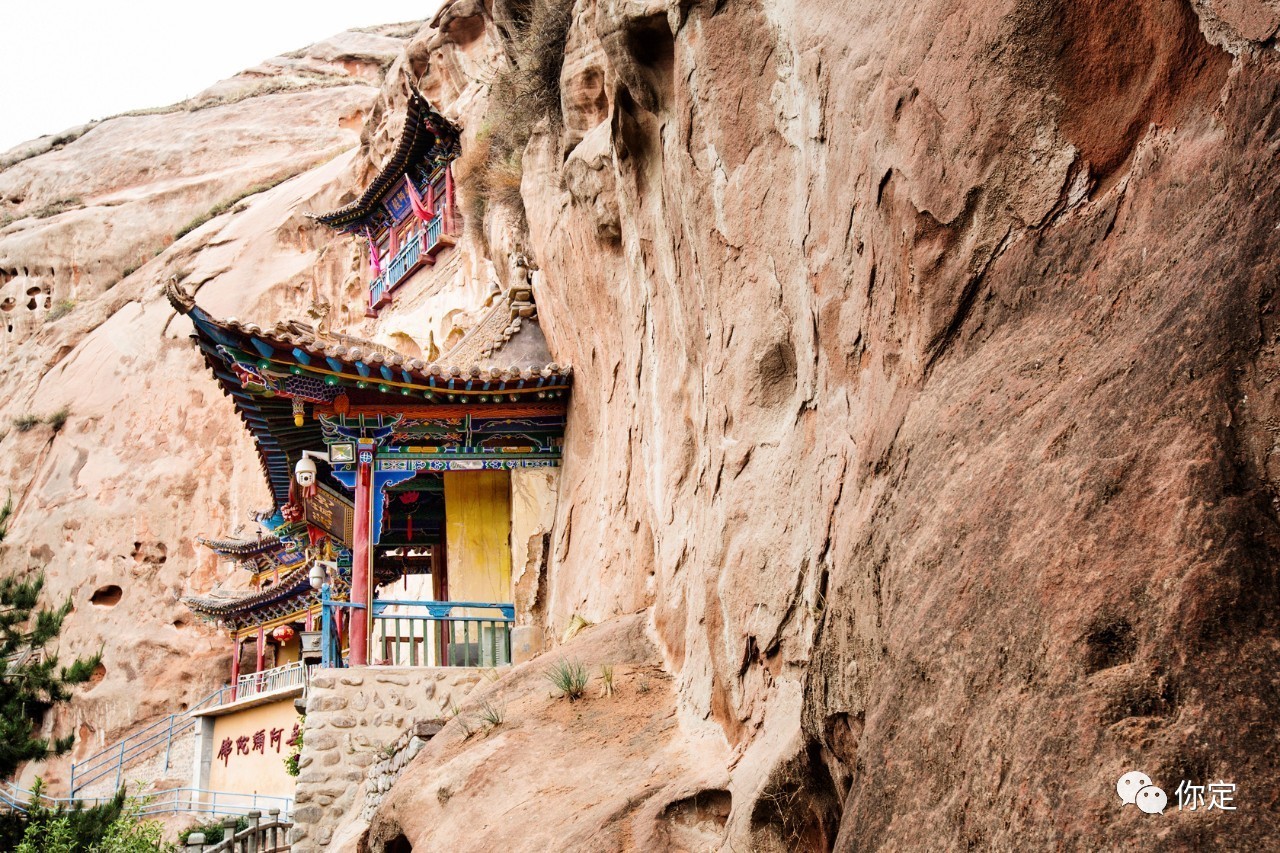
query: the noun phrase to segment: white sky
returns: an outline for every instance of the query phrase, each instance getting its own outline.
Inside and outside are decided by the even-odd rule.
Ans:
[[[442,0],[406,0],[281,2],[277,0],[216,0],[204,2],[141,0],[0,0],[0,39],[4,69],[0,76],[0,152],[33,138],[127,110],[166,105],[181,100],[268,57],[300,48],[349,28],[430,18]]]

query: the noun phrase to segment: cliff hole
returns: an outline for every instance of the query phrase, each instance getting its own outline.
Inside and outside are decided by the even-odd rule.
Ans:
[[[165,563],[167,559],[167,547],[163,542],[153,541],[146,542],[136,541],[131,555],[136,561],[153,565],[160,565]]]
[[[732,807],[732,796],[729,791],[722,789],[708,789],[670,803],[662,811],[660,815],[670,846],[677,849],[710,849],[723,835]]]
[[[401,833],[383,846],[383,853],[412,853],[413,847],[405,835]]]
[[[654,101],[654,112],[660,111],[665,103],[670,103],[674,74],[674,38],[664,12],[635,20],[628,28],[626,35],[627,50],[635,61],[645,83],[652,93]]]
[[[772,407],[784,402],[791,397],[796,388],[797,378],[797,356],[790,339],[773,342],[756,361],[757,382],[754,393],[756,398],[753,402],[766,407]]]
[[[1120,619],[1094,629],[1085,637],[1085,669],[1088,674],[1127,663],[1133,659],[1137,649],[1136,639],[1132,626],[1127,620]]]
[[[103,681],[107,672],[105,665],[100,662],[96,666],[87,683],[91,687]]]
[[[117,585],[111,584],[99,588],[93,592],[90,598],[90,602],[95,605],[107,607],[112,607],[119,603],[122,597],[122,588]]]

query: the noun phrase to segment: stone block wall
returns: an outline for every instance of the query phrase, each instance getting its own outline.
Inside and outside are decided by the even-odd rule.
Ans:
[[[396,774],[422,746],[413,744],[414,738],[432,729],[420,725],[445,720],[483,678],[481,670],[468,668],[423,668],[366,667],[362,668],[320,670],[312,677],[307,702],[303,752],[299,762],[292,840],[292,853],[318,853],[337,846],[361,832],[368,802],[367,778],[378,797],[379,779],[390,774],[390,765],[400,758]]]
[[[420,721],[415,724],[382,753],[384,757],[371,767],[364,784],[360,822],[366,824],[371,820],[386,793],[396,781],[410,761],[419,753],[429,739],[443,728],[443,721]]]

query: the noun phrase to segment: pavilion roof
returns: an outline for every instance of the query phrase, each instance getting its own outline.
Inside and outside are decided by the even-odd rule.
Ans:
[[[434,110],[424,97],[414,89],[410,95],[401,136],[394,151],[359,197],[344,206],[332,211],[317,214],[307,213],[309,218],[335,229],[348,230],[366,220],[386,195],[393,190],[414,163],[428,157],[433,150],[444,149],[444,155],[448,160],[457,155],[458,133],[450,122]]]
[[[299,322],[278,323],[270,330],[234,319],[217,320],[202,309],[172,280],[165,291],[174,309],[190,318],[196,331],[193,336],[207,364],[252,435],[277,508],[289,503],[292,469],[303,450],[324,447],[321,425],[313,416],[296,425],[294,405],[330,410],[339,403],[353,411],[398,406],[420,408],[468,406],[478,415],[504,404],[554,401],[565,396],[572,382],[572,368],[552,362],[528,287],[517,287],[495,300],[476,327],[436,363],[407,357],[385,346]]]
[[[269,605],[291,600],[305,595],[311,591],[308,566],[304,565],[291,572],[274,585],[260,590],[216,591],[204,596],[189,596],[182,599],[183,603],[196,612],[209,616],[222,617],[253,611]]]
[[[199,543],[224,556],[243,557],[250,557],[277,549],[283,544],[279,536],[272,533],[266,533],[254,539],[249,540],[232,538],[222,539],[214,539],[202,537],[196,537]]]

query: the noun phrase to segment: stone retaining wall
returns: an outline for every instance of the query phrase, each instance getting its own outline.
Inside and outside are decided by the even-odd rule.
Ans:
[[[292,853],[320,853],[360,834],[368,813],[371,793],[379,799],[390,783],[381,785],[379,780],[401,770],[422,746],[413,740],[424,741],[431,723],[447,719],[483,677],[478,668],[369,668],[320,670],[312,677],[307,703],[303,753],[299,762],[292,840]],[[373,781],[370,789],[364,786],[367,778]]]

